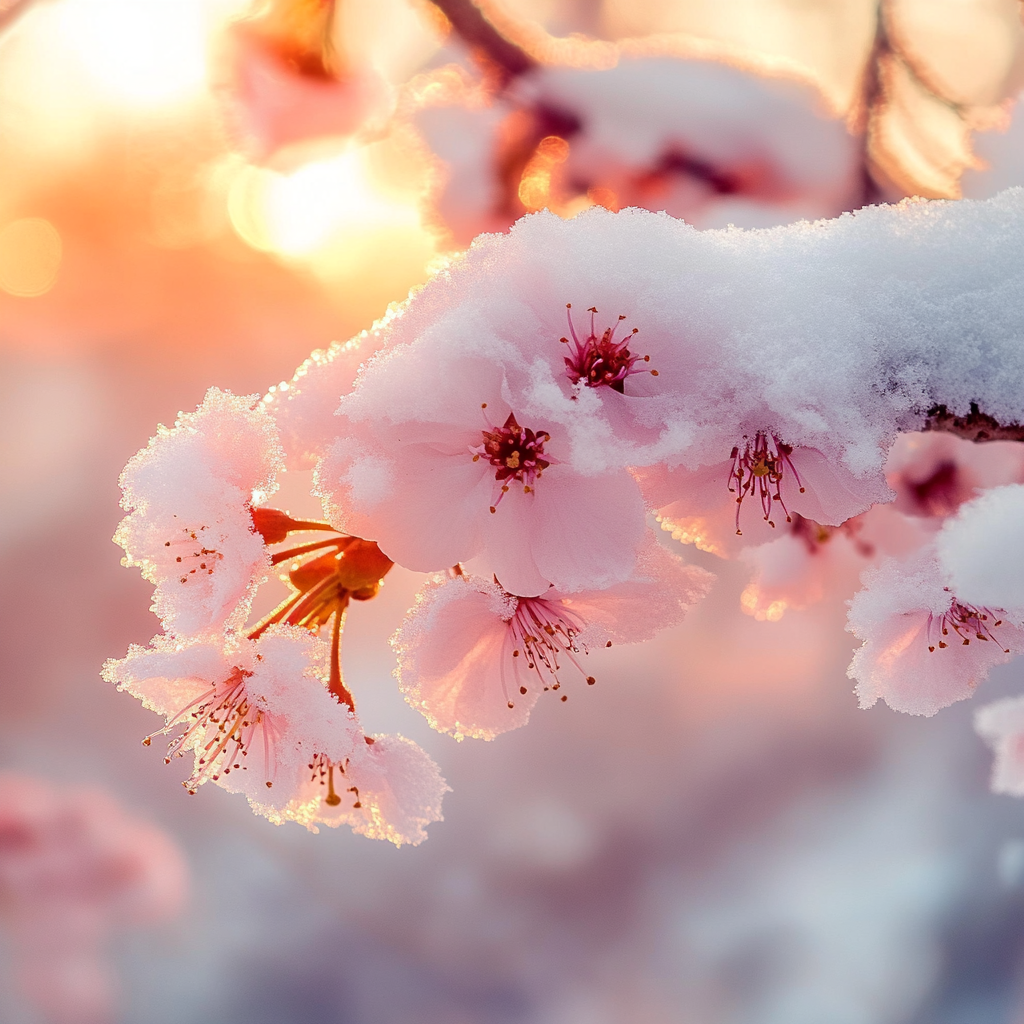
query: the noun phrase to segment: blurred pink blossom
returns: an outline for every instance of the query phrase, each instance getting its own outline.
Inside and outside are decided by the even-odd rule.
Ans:
[[[163,831],[128,816],[104,791],[53,786],[40,779],[7,774],[0,776],[0,922],[10,933],[15,958],[16,978],[24,993],[53,1024],[109,1024],[115,1017],[118,984],[104,952],[105,941],[113,929],[163,920],[179,913],[188,887],[187,868],[180,851]]]

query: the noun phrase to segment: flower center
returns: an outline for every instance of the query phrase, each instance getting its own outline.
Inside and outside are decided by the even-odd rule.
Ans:
[[[499,487],[496,500],[489,510],[493,513],[513,481],[523,484],[523,492],[527,494],[532,492],[544,469],[548,468],[550,461],[543,458],[545,443],[550,440],[550,435],[544,431],[536,432],[519,424],[511,412],[504,425],[482,431],[482,444],[471,448],[474,463],[484,457],[495,469],[495,480]]]
[[[594,677],[587,675],[579,660],[579,655],[588,653],[586,647],[578,642],[577,638],[584,625],[580,619],[566,609],[542,598],[509,598],[516,602],[514,612],[507,622],[512,650],[513,665],[521,696],[529,691],[528,682],[540,686],[544,691],[561,689],[559,676],[564,660],[568,659],[591,686],[595,683]],[[508,707],[514,707],[514,700],[508,699]],[[567,701],[567,695],[562,695],[561,701]]]
[[[744,437],[745,445],[732,448],[730,457],[732,461],[728,485],[728,490],[736,495],[736,534],[741,536],[740,515],[743,501],[750,495],[755,495],[761,506],[764,520],[774,529],[775,523],[772,519],[773,504],[777,502],[785,515],[787,524],[793,521],[781,495],[780,486],[786,469],[792,474],[802,494],[805,490],[789,457],[793,450],[792,446],[782,443],[775,435],[759,430],[753,440]]]
[[[628,347],[628,343],[639,331],[635,328],[620,340],[615,340],[616,329],[626,317],[618,316],[618,322],[598,335],[595,324],[596,306],[589,309],[591,316],[590,331],[586,338],[581,341],[575,330],[571,314],[571,304],[567,304],[567,317],[572,341],[564,337],[559,340],[568,346],[570,354],[564,358],[567,375],[573,385],[583,382],[588,387],[606,386],[620,393],[624,393],[624,381],[630,375],[647,372],[657,377],[658,371],[636,366],[637,362],[650,363],[649,355],[641,356],[632,352]]]
[[[927,630],[930,652],[948,647],[947,638],[954,636],[959,637],[962,646],[968,646],[973,639],[985,642],[995,642],[1001,645],[992,631],[1002,625],[1002,619],[996,617],[992,610],[984,607],[980,608],[957,601],[954,597],[951,601],[950,608],[938,619],[933,615],[929,615]],[[938,642],[933,642],[933,627],[938,628]],[[1010,653],[1009,649],[1003,648],[1004,653]]]
[[[321,787],[326,787],[326,792],[322,797],[324,803],[330,807],[338,807],[342,802],[342,798],[335,789],[335,771],[338,773],[338,786],[343,787],[346,780],[344,766],[334,762],[324,754],[317,754],[308,765],[312,782],[318,782]],[[358,787],[350,786],[344,788],[343,792],[354,794],[354,801],[351,805],[355,810],[362,807],[359,797]]]
[[[199,785],[208,779],[215,781],[234,770],[247,770],[246,759],[257,730],[263,733],[264,744],[264,769],[267,775],[266,786],[272,788],[271,772],[270,739],[264,720],[264,712],[250,701],[244,681],[253,673],[236,668],[227,679],[215,685],[180,711],[164,728],[154,735],[166,734],[178,726],[187,724],[184,732],[169,744],[165,762],[182,755],[185,749],[194,748],[198,754],[194,772],[184,784],[190,793],[195,793]],[[146,737],[143,742],[148,746],[153,735]]]
[[[204,525],[194,529],[186,526],[181,527],[180,535],[164,542],[164,547],[170,549],[167,554],[174,557],[175,565],[180,573],[179,582],[186,585],[191,577],[212,575],[217,562],[223,559],[223,554],[205,544],[202,533],[208,528]]]

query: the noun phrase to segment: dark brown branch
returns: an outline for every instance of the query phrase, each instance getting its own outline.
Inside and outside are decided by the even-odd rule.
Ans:
[[[504,88],[515,78],[537,67],[537,62],[517,45],[504,37],[471,0],[430,0],[445,15],[455,33],[477,55],[481,57],[496,73],[499,87]]]
[[[992,417],[980,411],[977,403],[972,403],[968,416],[955,416],[949,413],[945,405],[938,405],[929,410],[923,430],[945,432],[972,442],[981,442],[1003,440],[1024,442],[1024,425],[1012,423],[1003,425]]]

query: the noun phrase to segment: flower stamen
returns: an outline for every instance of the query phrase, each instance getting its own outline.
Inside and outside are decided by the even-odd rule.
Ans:
[[[562,684],[559,678],[563,659],[568,659],[590,686],[597,680],[587,674],[578,657],[589,653],[586,647],[577,640],[584,625],[578,618],[564,608],[542,598],[516,598],[509,595],[509,601],[515,601],[515,609],[508,621],[507,641],[512,647],[512,664],[520,696],[528,693],[530,683],[539,684],[543,691],[558,691]],[[514,700],[508,699],[508,708],[514,708]],[[562,694],[561,701],[567,701],[567,695]]]
[[[934,614],[929,614],[927,629],[928,645],[929,652],[947,648],[949,644],[945,638],[951,638],[951,633],[961,640],[961,646],[969,646],[972,639],[984,642],[994,642],[1002,646],[992,631],[1003,625],[1003,620],[987,607],[978,607],[958,601],[953,597],[949,608],[943,615],[937,618]],[[940,639],[933,643],[933,626],[937,627]],[[1003,652],[1009,654],[1010,650],[1002,647]]]
[[[484,458],[495,468],[496,498],[490,510],[493,514],[510,487],[509,480],[523,484],[523,494],[533,493],[536,482],[552,462],[544,457],[544,444],[550,440],[550,435],[545,431],[536,432],[519,424],[516,420],[514,414],[510,413],[503,426],[490,428],[482,431],[482,444],[470,448],[474,462]],[[486,403],[481,408],[486,410]]]
[[[650,356],[633,353],[627,345],[639,331],[637,327],[619,341],[615,339],[616,329],[626,317],[620,315],[617,322],[598,335],[595,322],[596,306],[587,310],[591,313],[590,333],[581,341],[575,330],[571,314],[571,304],[567,304],[567,317],[571,339],[562,336],[560,342],[570,346],[570,355],[564,358],[567,376],[573,385],[581,383],[591,388],[605,386],[624,395],[624,381],[631,375],[647,372],[656,377],[659,371],[635,364],[650,362]]]
[[[740,513],[744,499],[753,493],[760,502],[764,519],[773,529],[776,525],[772,518],[773,503],[777,502],[785,514],[787,523],[792,523],[792,517],[781,495],[781,481],[787,468],[795,480],[802,494],[805,490],[797,472],[790,459],[793,447],[782,442],[773,434],[763,431],[757,431],[752,441],[744,436],[745,445],[733,447],[730,456],[732,462],[727,489],[736,495],[736,534],[741,537]]]

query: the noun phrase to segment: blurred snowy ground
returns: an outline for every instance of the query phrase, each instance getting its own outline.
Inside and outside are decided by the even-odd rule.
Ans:
[[[352,611],[344,655],[346,672],[370,729],[405,732],[434,755],[453,788],[425,846],[399,850],[343,833],[309,834],[254,818],[241,800],[211,787],[189,798],[179,784],[185,772],[140,744],[153,716],[99,680],[100,663],[156,632],[147,583],[119,566],[117,474],[160,423],[196,405],[211,382],[247,394],[286,378],[311,349],[356,332],[423,276],[431,243],[398,217],[371,247],[366,226],[346,229],[361,258],[345,264],[280,252],[246,245],[237,223],[188,221],[182,210],[197,208],[192,174],[206,159],[182,159],[167,183],[168,154],[183,146],[218,148],[203,109],[193,115],[113,115],[72,141],[8,132],[0,146],[0,221],[46,217],[63,239],[63,261],[53,289],[39,296],[0,294],[0,694],[0,766],[73,783],[98,783],[172,833],[187,853],[196,884],[190,909],[177,925],[125,938],[118,949],[128,1022],[220,1024],[689,1024],[1019,1024],[1024,1016],[1024,805],[986,792],[990,755],[971,728],[972,707],[960,704],[929,720],[857,710],[845,672],[852,645],[838,601],[763,623],[739,612],[749,568],[690,552],[720,575],[714,593],[681,627],[640,648],[594,652],[597,686],[539,706],[529,727],[487,745],[432,735],[393,687],[388,641],[420,580],[396,569],[378,599]],[[966,182],[973,196],[1024,181],[1024,144],[1018,126],[979,145],[994,167]],[[985,684],[987,698],[1019,691],[1024,667],[1012,663]],[[38,1019],[2,984],[0,1020],[18,1024]],[[153,230],[168,223],[201,225],[183,241]],[[178,202],[167,217],[153,195]]]

